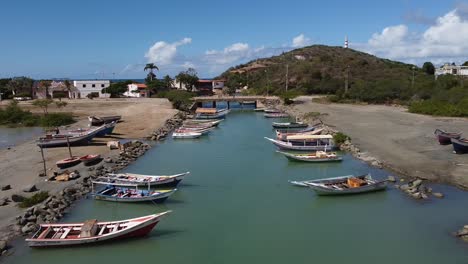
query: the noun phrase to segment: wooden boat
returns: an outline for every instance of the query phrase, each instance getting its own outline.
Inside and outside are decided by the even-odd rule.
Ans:
[[[93,181],[92,183],[93,189],[92,193],[95,199],[99,200],[119,202],[148,202],[153,201],[159,203],[163,202],[171,195],[177,191],[177,189],[151,190],[149,184],[147,190],[142,190],[138,189],[138,185],[129,184],[123,183],[114,183]],[[97,184],[106,185],[104,189],[95,192],[93,186]]]
[[[315,153],[299,154],[285,152],[277,151],[277,152],[282,154],[290,160],[293,161],[314,162],[333,162],[342,161],[342,157],[337,155],[335,152],[332,152],[328,153],[324,151],[316,151]]]
[[[266,118],[289,118],[289,115],[285,113],[265,113],[264,116]]]
[[[442,145],[447,145],[451,144],[451,139],[460,139],[462,133],[460,132],[455,133],[451,132],[447,132],[443,130],[439,129],[436,129],[434,133],[436,136],[441,146]]]
[[[183,123],[184,127],[186,125],[201,125],[218,126],[223,120],[224,119],[214,120],[209,119],[207,120],[199,120],[191,119],[189,120],[185,120]]]
[[[332,141],[333,137],[330,135],[311,135],[307,137],[314,137],[318,140],[312,141],[305,140],[301,141],[287,141],[277,140],[266,137],[265,138],[281,149],[283,150],[306,151],[330,151],[334,149],[334,144]]]
[[[282,132],[276,131],[277,139],[280,140],[287,140],[288,135],[289,136],[298,135],[315,135],[320,134],[323,130],[323,128],[322,128],[314,130],[305,132]]]
[[[304,186],[308,187],[312,189],[319,195],[340,195],[355,194],[378,191],[383,190],[387,187],[387,181],[377,181],[373,179],[370,174],[365,175],[357,176],[351,175],[325,179],[312,180],[299,182],[290,182],[293,184],[299,186]]]
[[[106,128],[104,125],[97,128],[90,130],[85,133],[79,134],[74,135],[74,134],[65,135],[61,134],[51,135],[50,134],[40,138],[37,142],[38,146],[43,148],[67,146],[69,144],[72,146],[88,144],[96,135],[98,133]]]
[[[451,141],[454,151],[454,153],[459,154],[463,154],[468,153],[468,140],[467,138],[463,138],[459,139],[452,138]]]
[[[180,128],[180,129],[195,130],[210,129],[214,128],[213,126],[209,125],[197,125],[183,124]]]
[[[270,108],[262,110],[266,113],[282,113],[282,111],[278,109],[273,108]]]
[[[82,223],[68,223],[46,224],[40,224],[38,231],[32,237],[25,240],[30,247],[47,247],[70,246],[95,243],[116,240],[133,237],[141,237],[146,235],[159,223],[160,219],[171,211],[164,212],[131,219],[117,221],[99,222],[95,219],[86,221]]]
[[[117,122],[121,120],[121,116],[119,115],[117,116],[104,116],[100,117],[96,116],[89,116],[88,119],[90,122],[92,126],[98,126],[109,123],[114,122],[114,121]]]
[[[178,139],[189,139],[198,138],[202,136],[202,134],[197,132],[186,132],[180,133],[174,132],[172,136],[173,138]]]
[[[99,137],[101,137],[112,134],[113,131],[117,123],[118,122],[114,121],[113,122],[105,124],[104,123],[105,129],[98,133],[97,134],[96,136]]]
[[[128,173],[113,174],[109,174],[103,177],[96,179],[101,182],[120,183],[130,184],[140,186],[146,186],[150,185],[152,187],[174,187],[178,185],[183,179],[187,175],[191,173],[189,172],[182,173],[173,175],[147,175]]]
[[[72,158],[68,158],[60,160],[56,162],[56,166],[61,169],[62,169],[74,166],[80,163],[81,162],[80,157],[70,157]]]
[[[88,154],[90,155],[86,155],[79,158],[81,162],[83,162],[84,165],[88,165],[93,164],[99,160],[101,159],[101,155],[97,154]]]
[[[284,123],[274,122],[272,124],[273,128],[287,128],[285,129],[292,128],[304,128],[308,127],[308,124],[301,122],[288,122]]]
[[[177,130],[176,128],[175,133],[201,133],[199,134],[204,135],[212,131],[214,127],[202,128],[187,128],[183,127],[178,129]]]
[[[196,119],[218,119],[223,118],[231,111],[228,109],[219,109],[219,110],[215,108],[197,108],[196,113]]]

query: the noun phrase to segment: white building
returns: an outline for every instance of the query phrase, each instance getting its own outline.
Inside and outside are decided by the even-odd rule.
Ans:
[[[462,66],[452,65],[447,63],[445,64],[439,68],[436,69],[435,74],[436,78],[440,75],[448,74],[462,76],[468,76],[468,66]]]
[[[124,96],[138,98],[143,97],[147,97],[147,87],[145,84],[135,83],[131,83],[133,84],[128,84],[128,90],[123,94]]]
[[[110,95],[106,93],[106,94],[102,93],[102,89],[107,88],[111,85],[109,80],[81,80],[77,81],[73,81],[74,88],[75,86],[79,92],[80,99],[81,98],[85,98],[91,93],[98,93],[100,98],[101,97],[109,97]]]

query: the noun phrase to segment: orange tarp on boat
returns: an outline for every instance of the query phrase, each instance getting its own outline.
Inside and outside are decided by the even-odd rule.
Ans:
[[[217,109],[215,108],[197,108],[196,113],[205,114],[215,114],[217,113]]]

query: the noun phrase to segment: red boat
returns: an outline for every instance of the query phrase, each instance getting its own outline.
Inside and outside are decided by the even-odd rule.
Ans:
[[[434,133],[436,136],[438,140],[441,145],[447,145],[451,144],[451,139],[460,139],[462,134],[461,132],[455,133],[451,132],[447,132],[443,130],[439,129],[436,129]]]
[[[89,154],[91,155],[86,155],[79,158],[84,164],[84,165],[88,165],[93,163],[101,159],[101,156],[98,154]]]
[[[147,235],[156,225],[160,221],[161,217],[171,212],[170,211],[160,213],[126,220],[107,222],[97,222],[97,220],[88,220],[83,223],[55,224],[41,224],[39,230],[30,238],[25,240],[30,247],[46,247],[69,246],[116,240],[133,237],[139,237]]]
[[[61,169],[71,167],[76,165],[80,163],[81,162],[80,157],[70,157],[72,158],[68,158],[61,160],[57,161],[56,163],[57,167]]]

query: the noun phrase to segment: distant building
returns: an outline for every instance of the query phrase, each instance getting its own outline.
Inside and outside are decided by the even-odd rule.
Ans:
[[[71,98],[69,99],[79,98],[79,92],[73,85],[67,86],[64,81],[58,80],[54,80],[50,83],[50,87],[47,90],[40,85],[40,81],[33,82],[33,98],[37,99],[54,98]]]
[[[77,98],[85,98],[91,93],[98,93],[99,97],[103,97],[105,98],[110,96],[110,94],[108,94],[102,93],[102,89],[107,88],[111,85],[109,80],[80,80],[78,81],[73,81],[73,86],[77,89],[79,93],[79,97]]]
[[[222,90],[225,86],[225,81],[227,80],[221,79],[199,79],[192,89],[192,91],[209,92],[213,92],[213,90]],[[184,84],[179,82],[175,79],[173,83],[174,85],[172,86],[176,89],[183,90],[187,90],[187,88]]]
[[[147,87],[145,84],[135,83],[131,83],[133,84],[128,84],[128,90],[123,94],[124,96],[137,98],[144,97],[148,97],[147,92]]]
[[[439,68],[436,69],[435,74],[436,78],[440,75],[450,74],[453,75],[464,76],[464,77],[468,76],[468,66],[459,66],[447,63],[445,64]]]

